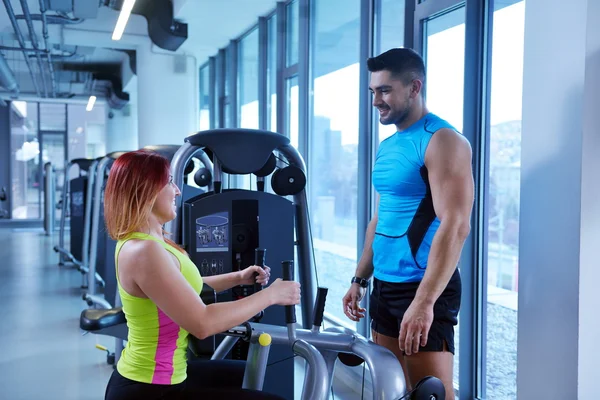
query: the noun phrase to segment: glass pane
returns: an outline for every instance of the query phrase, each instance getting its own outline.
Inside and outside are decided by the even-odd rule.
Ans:
[[[486,352],[485,398],[490,399],[516,398],[517,347],[519,223],[520,193],[521,109],[523,65],[525,0],[507,6],[502,2],[496,2],[493,18],[493,42],[491,84],[489,163],[487,214],[488,225],[487,267],[488,278],[486,340],[484,348]]]
[[[392,48],[404,47],[404,30],[405,8],[405,0],[379,0],[380,9],[377,14],[376,37],[377,49],[376,54],[382,53]],[[378,123],[376,133],[380,142],[396,132],[395,124],[385,125]]]
[[[290,66],[295,64],[298,62],[299,40],[299,0],[295,0],[286,6],[287,21],[286,36],[286,66]]]
[[[48,103],[40,103],[40,108],[39,112],[40,114],[40,131],[66,131],[66,104]]]
[[[209,68],[210,67],[206,66],[200,69],[200,98],[199,105],[200,103],[199,118],[199,130],[205,130],[210,129],[210,105],[209,72]]]
[[[287,112],[286,116],[287,122],[286,133],[290,138],[291,144],[298,149],[299,138],[298,133],[298,112],[299,114],[298,105],[298,77],[294,76],[286,81],[286,93],[289,100],[287,106]]]
[[[41,137],[42,149],[42,164],[51,163],[54,169],[55,186],[55,201],[58,202],[62,197],[62,191],[64,182],[65,162],[66,157],[65,150],[65,133],[42,133]],[[61,217],[61,209],[57,208],[55,203],[55,215],[58,221]],[[44,202],[44,197],[42,197],[42,205]]]
[[[267,130],[276,131],[277,127],[276,87],[277,79],[277,23],[276,14],[268,20],[268,39],[267,62]]]
[[[424,52],[426,63],[426,81],[425,86],[427,105],[429,110],[452,124],[457,130],[462,131],[463,125],[464,58],[465,36],[465,9],[463,7],[429,20],[425,24]],[[458,388],[459,357],[460,343],[458,324],[455,328],[454,386]]]
[[[462,132],[463,124],[464,67],[465,41],[465,11],[463,7],[454,11],[442,15],[427,22],[425,26],[426,37],[425,42],[425,57],[427,68],[427,74],[425,87],[428,109],[445,119],[458,130]]]
[[[325,312],[353,330],[357,325],[343,314],[342,299],[350,285],[349,281],[355,271],[357,259],[357,189],[359,122],[360,0],[318,0],[313,3],[314,21],[312,76],[313,98],[313,110],[310,140],[311,161],[309,165],[309,187],[311,219],[318,278],[329,287]]]
[[[259,66],[258,61],[259,42],[258,29],[255,29],[242,39],[238,47],[239,54],[238,55],[238,106],[239,124],[241,128],[258,129],[259,126],[258,71]]]
[[[106,155],[106,132],[107,114],[105,105],[96,103],[93,109],[88,112],[85,104],[68,104],[68,156],[69,160],[80,158],[87,158],[94,159]],[[70,178],[72,179],[78,176],[77,168],[72,168]]]
[[[41,219],[41,188],[43,184],[39,162],[39,146],[37,130],[38,126],[37,119],[38,106],[36,102],[29,103],[15,100],[12,104],[13,110],[11,120],[11,181],[12,219]]]

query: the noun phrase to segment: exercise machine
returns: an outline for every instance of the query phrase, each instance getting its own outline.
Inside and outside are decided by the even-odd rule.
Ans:
[[[91,200],[96,168],[98,160],[80,158],[71,160],[65,169],[61,207],[62,208],[59,231],[59,244],[54,247],[54,251],[59,254],[58,266],[62,266],[66,263],[72,263],[82,274],[83,280],[81,288],[85,289],[89,286],[86,277],[88,272],[91,210]],[[69,217],[70,233],[69,250],[65,245],[66,221]],[[77,166],[77,175],[70,180],[71,171]],[[103,280],[97,273],[95,277],[97,282],[103,285]]]
[[[211,338],[200,341],[190,336],[190,347],[195,355],[218,359],[230,358],[247,360],[244,387],[263,390],[286,398],[294,398],[294,357],[300,355],[308,361],[303,398],[325,399],[330,388],[336,361],[344,355],[369,365],[377,399],[392,400],[416,398],[407,392],[402,368],[392,352],[351,331],[333,327],[320,332],[322,312],[325,302],[325,288],[318,288],[321,295],[316,308],[312,302],[317,296],[306,193],[306,168],[300,155],[285,136],[265,131],[242,129],[217,129],[197,133],[186,138],[183,146],[175,153],[171,165],[171,173],[177,185],[182,186],[187,164],[194,153],[201,150],[213,159],[213,190],[189,199],[176,199],[177,217],[165,225],[165,229],[172,233],[174,241],[184,248],[204,276],[231,272],[254,264],[261,265],[260,255],[268,251],[269,265],[283,264],[284,268],[271,268],[271,280],[294,276],[293,266],[297,264],[297,273],[303,292],[301,307],[301,328],[297,326],[293,307],[271,307],[252,321]],[[210,287],[201,295],[206,303],[235,300],[250,295],[261,288],[242,286],[220,293],[210,293]],[[235,175],[255,174],[257,191],[223,188],[224,173]],[[82,330],[99,331],[109,329],[101,313],[94,319],[84,312],[80,321]],[[265,192],[265,180],[269,175],[274,194]],[[422,399],[442,399],[433,395]],[[434,377],[427,382],[437,382]]]

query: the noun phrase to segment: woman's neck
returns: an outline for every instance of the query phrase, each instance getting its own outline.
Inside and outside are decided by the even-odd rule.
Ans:
[[[164,239],[163,232],[163,225],[157,220],[152,216],[151,216],[148,222],[146,229],[144,233],[146,233],[152,236],[162,240]]]

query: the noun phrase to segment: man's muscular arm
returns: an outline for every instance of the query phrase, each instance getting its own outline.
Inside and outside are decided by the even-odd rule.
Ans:
[[[470,231],[470,220],[474,197],[474,186],[471,161],[472,153],[469,143],[463,136],[450,129],[441,129],[434,134],[427,149],[425,159],[435,212],[440,221],[440,225],[433,239],[426,270],[415,297],[402,321],[399,342],[401,348],[409,354],[418,351],[419,344],[425,346],[428,334],[433,318],[433,305],[446,287],[457,266],[464,243]]]

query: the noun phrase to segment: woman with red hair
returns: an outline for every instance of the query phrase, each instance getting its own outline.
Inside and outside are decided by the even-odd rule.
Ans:
[[[241,271],[209,277],[201,277],[198,269],[182,249],[165,237],[163,225],[176,217],[175,198],[181,194],[170,175],[168,160],[154,152],[141,150],[125,153],[116,160],[111,168],[105,192],[104,214],[108,235],[117,242],[115,257],[118,288],[128,326],[128,340],[107,387],[105,396],[106,400],[143,399],[233,398],[240,399],[277,398],[265,393],[232,388],[211,388],[197,382],[206,382],[207,369],[196,369],[187,363],[188,333],[202,340],[245,322],[270,305],[294,305],[300,302],[300,285],[296,282],[277,280],[267,288],[241,300],[205,305],[199,296],[204,282],[219,292],[238,285],[267,284],[270,269],[251,266]]]

